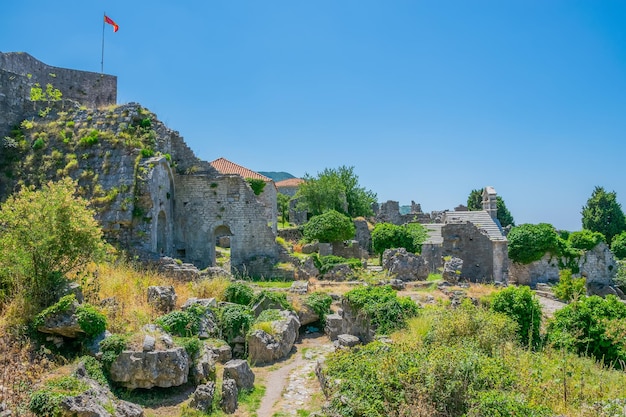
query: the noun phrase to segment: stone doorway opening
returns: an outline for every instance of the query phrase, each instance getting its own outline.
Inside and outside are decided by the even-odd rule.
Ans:
[[[227,225],[221,225],[216,227],[213,234],[214,238],[214,258],[212,261],[212,265],[216,266],[220,266],[227,270],[230,270],[230,260],[232,255],[231,251],[233,246],[233,242],[234,236],[230,229]]]
[[[161,255],[166,255],[167,247],[166,238],[167,240],[167,222],[165,213],[162,209],[158,214],[157,221],[157,231],[156,252]]]

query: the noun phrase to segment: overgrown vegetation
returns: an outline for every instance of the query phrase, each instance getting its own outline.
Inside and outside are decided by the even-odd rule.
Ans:
[[[320,256],[315,252],[312,257],[312,258],[316,267],[319,271],[321,275],[323,275],[330,271],[332,268],[338,265],[347,265],[353,270],[358,270],[363,268],[363,264],[361,260],[356,258],[344,258],[339,256],[333,255]]]
[[[383,252],[387,249],[398,248],[403,248],[412,253],[420,253],[422,244],[427,239],[427,232],[424,226],[418,223],[409,223],[401,226],[390,223],[377,223],[371,233],[372,239],[372,247],[375,253],[379,254],[381,261]]]
[[[541,306],[537,298],[528,286],[523,286],[517,287],[511,286],[493,295],[491,299],[491,309],[495,312],[503,313],[512,319],[518,326],[516,331],[518,339],[521,345],[536,348],[541,345],[540,330],[542,317]]]
[[[388,334],[406,326],[406,320],[417,315],[419,311],[417,304],[407,297],[398,297],[395,290],[388,286],[379,286],[377,287],[365,286],[351,290],[344,294],[344,298],[348,301],[352,308],[367,314],[371,319],[371,323],[379,334]]]
[[[325,389],[330,401],[330,412],[345,416],[423,416],[446,417],[477,416],[542,416],[567,415],[573,417],[614,416],[603,411],[612,400],[625,395],[626,374],[604,368],[592,360],[549,347],[535,352],[518,343],[517,324],[508,316],[463,302],[460,308],[452,309],[437,307],[426,309],[417,317],[410,320],[407,330],[393,334],[394,344],[376,342],[348,351],[337,351],[326,359],[324,374],[327,383]]]
[[[578,300],[581,296],[586,295],[586,280],[584,277],[574,278],[571,269],[560,270],[559,277],[559,281],[553,288],[554,295],[562,301],[567,302]]]
[[[309,241],[332,242],[347,240],[353,238],[355,233],[355,228],[354,224],[350,218],[334,210],[329,210],[322,214],[313,217],[303,226],[303,234],[305,239]]]
[[[56,183],[49,183],[39,190],[27,187],[7,199],[0,210],[0,309],[10,307],[12,312],[10,315],[18,322],[23,322],[58,300],[61,288],[69,282],[67,275],[78,271],[92,261],[101,259],[104,254],[105,246],[102,240],[102,233],[86,200],[75,196],[76,183],[69,179],[65,179]]]
[[[253,191],[256,196],[260,195],[263,191],[266,185],[265,181],[261,179],[250,178],[246,178],[246,182],[249,184]]]

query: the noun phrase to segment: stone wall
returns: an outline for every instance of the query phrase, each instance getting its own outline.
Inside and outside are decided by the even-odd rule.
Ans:
[[[236,175],[215,176],[203,174],[192,174],[190,175],[175,175],[176,192],[175,209],[175,217],[178,225],[174,244],[179,256],[201,268],[214,264],[215,255],[215,232],[218,227],[227,228],[231,234],[231,269],[241,272],[245,265],[260,257],[276,261],[278,255],[278,246],[275,241],[275,236],[265,216],[264,207],[258,203],[255,195],[243,178]],[[251,275],[255,275],[256,271],[247,270]]]
[[[574,276],[581,276],[585,277],[587,284],[613,285],[613,280],[617,272],[617,264],[613,255],[605,243],[600,243],[591,250],[585,251],[578,261],[579,272]],[[532,262],[528,264],[511,263],[509,274],[510,282],[520,285],[526,285],[534,287],[539,283],[558,283],[559,279],[559,264],[564,264],[566,260],[560,260],[556,257],[547,253],[538,261]]]
[[[111,75],[61,68],[47,65],[28,54],[16,52],[0,53],[0,70],[15,74],[15,79],[25,77],[19,83],[25,82],[29,86],[37,82],[44,90],[47,83],[51,84],[62,92],[64,98],[74,100],[90,108],[95,108],[115,104],[117,99],[117,77]],[[30,89],[29,87],[22,97],[29,101]]]
[[[487,235],[474,225],[468,222],[461,223],[450,223],[443,226],[442,231],[443,240],[442,249],[444,256],[453,256],[464,260],[460,278],[474,282],[481,282],[506,281],[505,270],[508,257],[503,257],[507,244],[505,240],[497,249]]]

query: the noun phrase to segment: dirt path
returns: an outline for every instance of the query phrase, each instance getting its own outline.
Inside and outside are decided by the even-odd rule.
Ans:
[[[302,338],[295,346],[297,350],[285,361],[273,365],[265,377],[264,381],[266,392],[257,411],[258,417],[271,417],[275,415],[286,416],[297,416],[297,410],[311,410],[311,407],[316,405],[314,400],[321,395],[319,384],[314,373],[315,365],[318,359],[333,350],[333,346],[327,336],[319,334],[313,334]],[[278,369],[272,369],[278,364]]]

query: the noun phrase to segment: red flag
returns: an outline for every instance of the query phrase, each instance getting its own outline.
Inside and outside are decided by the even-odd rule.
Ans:
[[[105,23],[109,24],[113,26],[113,31],[116,32],[118,31],[119,27],[119,25],[115,23],[112,19],[105,15],[104,18]]]

